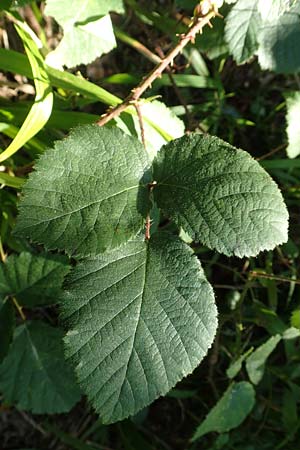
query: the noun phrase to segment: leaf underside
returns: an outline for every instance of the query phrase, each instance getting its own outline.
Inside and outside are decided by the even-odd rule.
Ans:
[[[46,152],[36,164],[36,170],[29,178],[24,189],[25,196],[20,205],[20,212],[15,231],[18,235],[29,238],[34,242],[41,243],[49,250],[55,249],[64,250],[69,254],[75,256],[87,256],[96,254],[117,246],[135,236],[142,228],[149,205],[147,182],[149,178],[147,174],[148,160],[145,150],[139,141],[124,134],[116,128],[111,130],[92,125],[86,125],[75,128],[66,139],[56,143],[55,148]]]
[[[178,238],[166,233],[156,233],[147,244],[143,239],[132,241],[116,250],[109,251],[95,258],[86,260],[77,266],[67,279],[66,288],[62,309],[64,318],[70,327],[65,339],[67,355],[73,362],[77,376],[81,386],[92,404],[101,415],[104,422],[115,422],[135,413],[161,395],[165,394],[183,377],[192,372],[202,359],[211,345],[215,334],[217,322],[213,291],[206,279],[200,264],[189,247]]]
[[[239,0],[233,7],[226,19],[225,34],[225,38],[228,44],[230,52],[234,57],[235,61],[239,64],[246,62],[256,51],[258,46],[257,43],[257,36],[260,26],[260,17],[257,10],[257,0]]]
[[[281,194],[276,184],[257,162],[247,153],[236,148],[216,137],[194,134],[177,139],[163,147],[154,161],[153,170],[154,179],[157,183],[154,190],[154,198],[165,215],[173,220],[180,226],[195,240],[228,256],[235,255],[240,257],[257,255],[260,251],[272,249],[287,240],[288,220],[288,213]]]

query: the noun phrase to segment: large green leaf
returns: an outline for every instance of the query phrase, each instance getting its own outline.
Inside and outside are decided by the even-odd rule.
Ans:
[[[68,273],[70,266],[66,263],[66,258],[47,254],[43,255],[34,255],[24,252],[19,255],[13,255],[9,256],[5,263],[0,265],[0,297],[15,296],[20,304],[27,307],[56,303],[60,292],[64,277]]]
[[[20,206],[20,214],[16,229],[18,234],[44,244],[46,248],[66,250],[70,254],[80,256],[94,255],[105,250],[119,245],[137,234],[143,226],[143,219],[149,207],[147,180],[147,172],[148,160],[146,151],[139,141],[124,134],[120,130],[101,128],[95,125],[85,125],[75,129],[66,140],[56,142],[55,149],[45,152],[37,164],[36,170],[30,177],[24,189],[25,197]]]
[[[0,389],[6,402],[16,405],[20,409],[30,410],[34,413],[59,413],[69,411],[80,398],[80,391],[76,385],[72,371],[64,360],[62,340],[63,332],[44,323],[36,321],[37,322],[27,322],[17,328],[8,355],[0,366]]]
[[[218,138],[207,135],[191,134],[175,140],[163,147],[154,161],[154,179],[157,183],[154,189],[154,198],[164,214],[172,219],[188,233],[191,237],[200,242],[227,255],[248,256],[253,256],[263,250],[270,249],[287,240],[288,220],[288,214],[280,192],[272,179],[249,154],[230,145]]]
[[[73,270],[67,279],[66,286],[67,290],[62,307],[63,315],[70,327],[65,339],[67,354],[73,361],[78,379],[84,391],[95,408],[101,415],[104,422],[115,422],[135,413],[161,395],[166,393],[183,377],[192,372],[202,359],[211,345],[215,334],[217,322],[213,291],[206,279],[200,264],[190,248],[178,238],[166,233],[153,234],[150,241],[146,242],[142,239],[132,241],[121,247],[92,259],[86,259]]]
[[[240,64],[248,60],[256,51],[258,46],[257,41],[257,36],[260,26],[260,16],[257,10],[257,0],[239,0],[233,7],[226,19],[225,36],[229,49],[237,63]]]
[[[111,21],[108,12],[113,10],[122,13],[124,10],[122,0],[64,0],[63,6],[61,0],[48,0],[46,5],[45,14],[53,16],[58,23],[63,27],[64,35],[62,40],[56,49],[47,56],[47,63],[59,67],[65,65],[69,67],[75,66],[81,63],[88,64],[103,53],[107,53],[115,47],[116,43]]]
[[[300,5],[298,1],[291,9],[283,14],[279,18],[275,16],[272,21],[265,22],[258,36],[259,47],[258,52],[259,63],[263,69],[267,69],[282,73],[292,73],[300,70],[300,54],[299,50],[300,32]]]
[[[286,118],[287,122],[287,129],[288,141],[287,154],[289,158],[294,158],[300,155],[300,132],[299,128],[300,114],[300,92],[298,91],[289,94],[286,99],[287,109],[287,114]]]
[[[215,406],[211,410],[205,419],[197,429],[192,439],[193,441],[198,439],[205,434],[214,431],[221,433],[227,432],[232,429],[238,427],[245,419],[251,411],[255,403],[255,392],[251,384],[247,382],[232,383]]]

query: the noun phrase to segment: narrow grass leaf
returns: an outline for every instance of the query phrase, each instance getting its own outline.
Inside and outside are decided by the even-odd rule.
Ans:
[[[23,42],[25,50],[31,65],[36,91],[35,101],[28,115],[18,133],[7,149],[0,154],[0,163],[10,157],[22,147],[27,142],[41,130],[47,122],[52,112],[53,100],[53,95],[49,78],[48,77],[44,62],[36,44],[21,22],[15,26]]]

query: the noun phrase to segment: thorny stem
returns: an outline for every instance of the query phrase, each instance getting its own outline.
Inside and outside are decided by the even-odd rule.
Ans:
[[[122,103],[113,108],[111,108],[96,122],[99,126],[103,126],[111,120],[118,116],[130,106],[133,105],[137,112],[141,133],[141,139],[144,146],[146,149],[143,121],[142,115],[139,103],[138,101],[142,95],[152,84],[173,62],[177,55],[181,53],[184,48],[189,42],[194,41],[197,34],[202,32],[203,27],[207,24],[211,26],[210,20],[216,16],[219,12],[212,10],[202,17],[195,17],[190,28],[186,34],[180,35],[177,45],[172,49],[169,52],[164,59],[160,60],[156,66],[131,92]],[[150,234],[151,222],[150,213],[148,213],[146,218],[145,231],[145,240],[150,240]],[[139,51],[143,51],[144,54],[146,49],[139,46]],[[149,193],[153,189],[153,185],[149,185]],[[132,41],[129,43],[132,45]]]
[[[218,13],[213,10],[203,17],[195,18],[190,29],[186,34],[180,35],[177,45],[172,49],[169,52],[163,60],[157,64],[157,65],[131,92],[123,102],[110,110],[97,121],[98,126],[103,126],[111,120],[120,115],[128,106],[136,104],[142,95],[163,72],[169,65],[172,65],[173,61],[176,57],[191,40],[193,42],[197,34],[202,32],[203,27],[208,24],[210,24],[210,20],[215,17]]]

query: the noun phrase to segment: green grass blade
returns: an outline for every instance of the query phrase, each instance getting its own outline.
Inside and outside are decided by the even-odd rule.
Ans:
[[[84,79],[67,72],[60,71],[49,66],[45,65],[51,84],[56,87],[77,92],[90,99],[103,102],[105,104],[114,106],[122,102],[122,100],[98,86]],[[33,78],[31,67],[26,57],[20,53],[12,50],[0,49],[0,69],[2,70],[20,74],[29,78]]]
[[[42,129],[47,122],[51,114],[53,103],[53,95],[49,79],[45,67],[44,62],[39,52],[37,45],[27,31],[25,25],[18,21],[18,24],[15,24],[17,31],[23,42],[27,56],[31,66],[35,84],[36,94],[35,101],[18,133],[9,146],[4,152],[0,154],[0,162],[4,161],[15,153],[26,143]]]
[[[0,172],[0,184],[2,187],[5,186],[11,187],[13,188],[20,189],[23,185],[26,180],[25,178],[21,178],[13,176],[10,175],[6,173]]]

